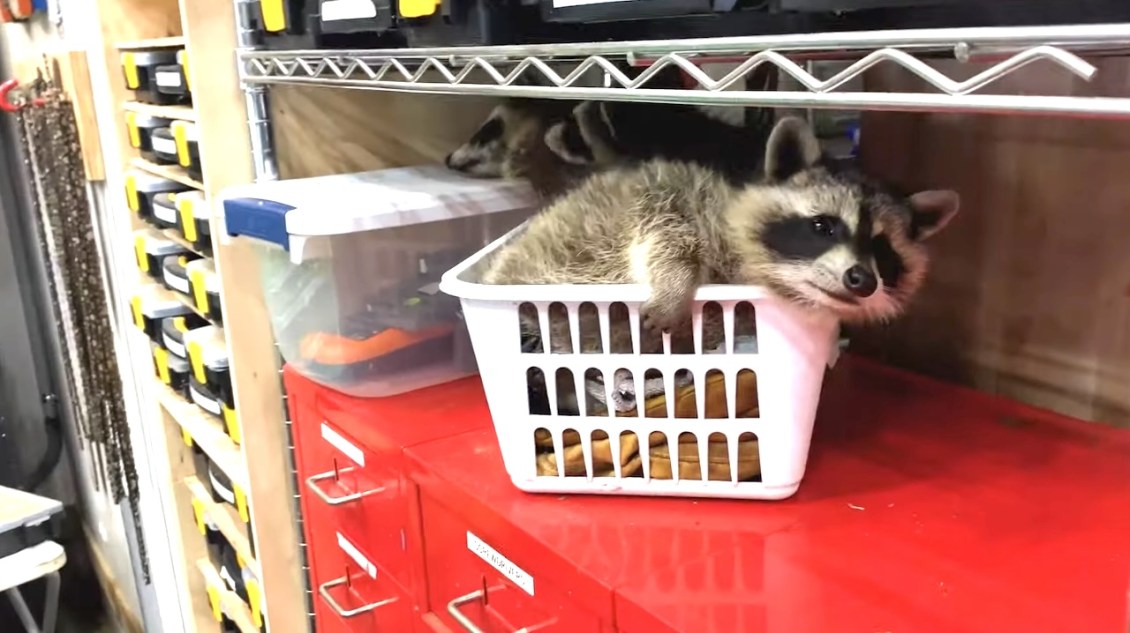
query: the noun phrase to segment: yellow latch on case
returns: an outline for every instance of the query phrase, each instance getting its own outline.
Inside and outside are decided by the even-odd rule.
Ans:
[[[159,377],[162,382],[167,385],[171,385],[171,379],[168,361],[168,353],[164,348],[158,347],[154,349],[154,357]]]
[[[203,352],[202,347],[199,342],[193,341],[188,344],[187,349],[192,368],[193,373],[198,382],[202,383],[206,383],[206,376],[203,361]]]
[[[205,276],[204,271],[198,270],[193,270],[190,274],[190,282],[193,293],[194,303],[198,311],[203,314],[207,314],[208,308],[208,303],[205,282]]]
[[[148,272],[149,268],[149,264],[146,252],[145,235],[139,235],[135,237],[135,253],[137,260],[137,265],[142,272]]]
[[[286,27],[286,17],[284,5],[284,0],[260,0],[260,5],[263,21],[263,27],[265,31],[273,33],[283,31]]]
[[[139,75],[134,53],[130,52],[124,52],[121,56],[121,61],[124,71],[127,88],[135,90],[140,87]]]
[[[127,203],[131,211],[136,212],[140,210],[139,196],[137,188],[137,179],[135,175],[129,174],[125,178],[125,185],[127,197]]]
[[[398,4],[399,12],[400,16],[404,18],[413,18],[426,17],[435,14],[437,9],[440,5],[440,0],[400,0]]]
[[[177,52],[177,60],[179,65],[181,66],[184,77],[186,87],[191,93],[191,81],[189,69],[189,63],[186,50],[182,49]]]
[[[191,124],[184,121],[174,121],[171,126],[171,129],[175,142],[179,164],[183,167],[189,167],[191,164],[191,158],[189,153],[187,135],[187,126]]]
[[[141,307],[141,296],[135,296],[131,298],[131,308],[135,324],[139,329],[144,329],[144,319]]]
[[[135,148],[139,148],[141,144],[140,135],[140,131],[137,124],[137,115],[133,112],[126,112],[126,119],[130,145]]]
[[[241,444],[241,429],[236,411],[226,406],[226,404],[221,404],[222,414],[229,437],[235,444]]]
[[[195,221],[192,198],[189,196],[178,196],[175,202],[181,220],[182,230],[185,239],[190,242],[196,242],[198,238]]]

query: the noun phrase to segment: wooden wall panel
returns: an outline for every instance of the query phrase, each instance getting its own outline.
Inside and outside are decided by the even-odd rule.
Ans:
[[[486,98],[411,94],[278,86],[271,89],[272,121],[280,176],[284,178],[306,177],[436,162],[468,139],[496,102]]]
[[[1130,426],[1130,250],[1124,237],[1130,226],[1130,181],[1125,174],[1125,158],[1130,150],[1130,122],[1011,116],[871,113],[864,117],[863,158],[866,169],[909,188],[951,187],[962,193],[962,213],[933,244],[934,264],[929,283],[909,316],[887,328],[870,331],[856,340],[855,347],[892,363],[1086,419]],[[1125,95],[1130,88],[1130,62],[1104,59],[1095,80],[1088,85],[1046,65],[1036,65],[999,85],[1001,91],[1050,90],[1066,94]],[[898,70],[888,70],[869,77],[870,90],[918,86]],[[953,64],[941,67],[953,76],[979,71],[978,66]]]

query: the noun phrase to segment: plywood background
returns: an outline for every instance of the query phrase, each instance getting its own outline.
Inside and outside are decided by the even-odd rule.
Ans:
[[[891,363],[1087,419],[1130,427],[1130,188],[1125,159],[1130,155],[1130,122],[982,115],[894,114],[876,113],[864,116],[863,152],[865,167],[910,188],[951,187],[962,193],[962,214],[936,240],[932,278],[910,316],[892,326],[865,334],[854,346]],[[1130,64],[1123,60],[1103,60],[1091,84],[1069,78],[1051,65],[1037,65],[1001,84],[999,89],[1087,95],[1126,95],[1130,90]],[[872,90],[918,85],[899,70],[888,70],[868,78]],[[979,66],[954,64],[946,68],[954,77],[978,71]]]
[[[437,162],[467,139],[484,120],[496,101],[485,98],[411,94],[278,86],[271,89],[271,114],[280,176],[284,178],[305,177]]]

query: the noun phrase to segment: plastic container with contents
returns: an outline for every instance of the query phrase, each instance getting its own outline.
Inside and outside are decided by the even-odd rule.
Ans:
[[[186,102],[190,100],[190,93],[184,73],[184,68],[179,62],[157,66],[154,72],[156,88],[159,93],[175,98],[179,102]],[[180,56],[181,50],[176,56]]]
[[[154,224],[155,200],[156,196],[162,193],[177,193],[192,189],[186,185],[138,170],[131,170],[126,173],[125,184],[128,205],[131,211],[137,213],[142,220]]]
[[[161,345],[171,353],[183,358],[188,359],[188,352],[185,341],[185,334],[193,330],[204,327],[209,325],[207,321],[194,313],[184,316],[177,316],[164,319],[161,324],[162,335],[161,340]]]
[[[177,222],[176,193],[161,193],[153,197],[153,211],[152,224],[158,228],[165,229],[176,228]]]
[[[134,92],[136,100],[146,103],[164,105],[176,104],[184,100],[183,96],[161,93],[157,87],[156,76],[158,66],[177,63],[177,51],[173,49],[153,49],[149,50],[126,51],[121,53],[121,63],[126,83],[126,87]]]
[[[178,163],[177,146],[170,127],[154,128],[151,138],[151,145],[155,162],[162,164],[174,165]]]
[[[222,414],[221,403],[214,393],[202,382],[197,380],[190,370],[189,375],[189,384],[188,388],[190,400],[200,408],[205,411],[218,418],[222,418]]]
[[[152,134],[155,129],[170,126],[173,121],[167,118],[157,117],[131,111],[125,113],[130,145],[137,149],[142,157],[153,162],[156,158],[152,149]]]
[[[174,121],[170,127],[172,135],[176,143],[177,157],[178,164],[186,169],[191,177],[198,180],[202,179],[202,170],[200,158],[198,139],[198,129],[195,123],[187,121]]]
[[[205,258],[189,262],[186,268],[189,280],[192,300],[198,311],[214,321],[222,322],[222,308],[220,300],[220,281],[212,260]]]
[[[163,275],[162,280],[167,288],[181,293],[187,297],[191,297],[191,286],[188,278],[187,267],[190,262],[200,258],[194,253],[187,252],[163,258],[162,267]]]
[[[144,332],[153,342],[158,344],[162,343],[162,321],[167,318],[181,316],[188,318],[195,316],[191,308],[175,298],[170,296],[157,286],[147,286],[131,298],[131,311],[135,325]]]
[[[158,344],[153,344],[152,347],[155,370],[158,377],[162,382],[183,397],[187,397],[188,380],[191,372],[189,362],[186,358],[177,355]]]
[[[437,284],[444,270],[527,218],[538,204],[536,194],[523,182],[470,178],[437,165],[273,182],[231,189],[221,195],[224,226],[229,234],[253,238],[258,247],[262,287],[275,334],[284,360],[310,379],[346,393],[366,397],[392,395],[448,381],[477,371],[457,301],[438,292]]]
[[[165,282],[163,264],[166,257],[172,256],[195,255],[177,242],[161,236],[150,229],[142,229],[134,232],[134,241],[136,262],[140,271],[157,281]]]
[[[205,385],[210,393],[220,401],[221,411],[229,437],[238,444],[242,439],[235,413],[234,397],[229,367],[230,361],[223,330],[215,325],[194,330],[186,334],[184,338],[193,375],[197,382]]]
[[[492,255],[527,228],[523,225],[443,275],[442,290],[460,297],[506,468],[515,486],[530,492],[616,494],[781,499],[796,493],[804,474],[824,373],[838,353],[838,321],[830,313],[802,308],[753,285],[708,285],[699,288],[691,306],[693,326],[661,335],[641,326],[640,308],[652,292],[647,285],[490,285],[480,281]]]
[[[197,191],[178,193],[175,202],[178,214],[177,229],[186,241],[199,251],[208,254],[212,252],[210,225],[210,206],[205,202],[204,193]]]

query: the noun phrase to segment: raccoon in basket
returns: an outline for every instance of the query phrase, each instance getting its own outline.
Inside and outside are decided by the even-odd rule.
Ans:
[[[924,191],[903,198],[858,174],[833,172],[824,166],[818,141],[805,121],[788,117],[775,125],[766,148],[764,177],[758,182],[736,187],[715,170],[688,163],[656,161],[599,173],[532,219],[526,231],[496,253],[482,276],[486,284],[649,284],[652,294],[640,309],[644,330],[672,332],[672,351],[693,345],[688,326],[693,296],[701,284],[734,283],[764,286],[783,299],[817,310],[828,310],[847,323],[883,322],[899,315],[921,287],[929,263],[924,241],[942,229],[958,211],[959,197],[953,191]],[[584,331],[599,332],[581,323],[581,350],[597,349],[600,342],[585,338]],[[524,317],[523,330],[538,345],[538,324]],[[569,328],[564,319],[550,320],[550,333]],[[704,350],[719,342],[707,339]]]

